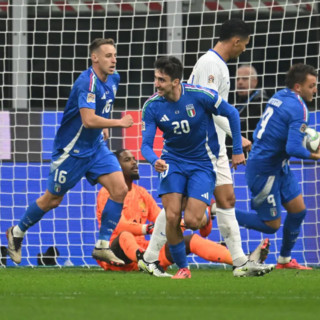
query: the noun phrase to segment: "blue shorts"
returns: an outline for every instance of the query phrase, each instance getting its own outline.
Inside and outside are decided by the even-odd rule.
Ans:
[[[281,204],[287,203],[301,194],[301,188],[297,179],[290,169],[288,165],[285,166],[279,171],[273,175],[269,174],[261,174],[257,168],[251,168],[249,162],[246,169],[246,177],[248,186],[251,192],[251,205],[252,209],[256,210],[260,218],[264,221],[275,220],[281,216]]]
[[[208,164],[208,166],[198,165],[195,163],[189,163],[180,161],[175,161],[171,159],[165,159],[168,166],[168,168],[164,173],[159,174],[160,180],[158,191],[159,196],[170,193],[179,193],[185,196],[194,198],[202,201],[209,205],[215,187],[216,175],[212,167],[212,164]]]
[[[65,153],[61,153],[52,160],[50,167],[50,173],[47,182],[47,188],[52,194],[59,195],[63,195],[72,188],[85,176],[91,185],[96,184],[99,176],[112,173],[118,171],[122,171],[119,163],[116,157],[105,145],[101,145],[97,151],[93,156],[84,158],[77,158]]]

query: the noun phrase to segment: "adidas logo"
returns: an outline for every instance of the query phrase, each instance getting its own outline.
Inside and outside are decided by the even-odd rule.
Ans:
[[[200,196],[208,200],[209,198],[209,193],[208,192],[203,194]]]
[[[104,93],[101,99],[102,100],[106,99],[106,94]]]
[[[160,122],[164,122],[169,121],[169,117],[168,119],[167,115],[163,115],[161,119],[160,118]]]

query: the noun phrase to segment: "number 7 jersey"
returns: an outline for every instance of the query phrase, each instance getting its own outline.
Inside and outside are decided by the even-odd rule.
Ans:
[[[292,156],[299,158],[306,159],[310,157],[310,152],[302,146],[302,142],[304,135],[304,131],[308,124],[308,110],[306,104],[300,96],[288,89],[284,89],[277,92],[267,103],[265,111],[257,125],[256,129],[253,136],[254,140],[253,146],[249,156],[249,161],[256,161],[261,171],[272,171],[281,168],[284,160],[288,160]]]

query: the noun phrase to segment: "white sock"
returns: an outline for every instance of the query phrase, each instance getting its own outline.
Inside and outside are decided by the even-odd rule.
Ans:
[[[109,248],[109,241],[103,240],[98,240],[95,245],[96,248]]]
[[[285,264],[290,262],[291,261],[291,257],[285,257],[279,256],[277,262],[281,264]]]
[[[162,209],[159,214],[155,222],[154,229],[148,246],[147,249],[144,254],[144,259],[145,261],[150,263],[155,261],[158,260],[159,255],[160,251],[163,246],[167,242],[166,233],[166,216],[165,211],[166,210]]]
[[[25,234],[26,233],[22,231],[18,225],[16,225],[15,227],[14,225],[13,231],[13,235],[14,237],[23,238]]]
[[[216,210],[217,222],[220,232],[224,239],[232,257],[234,267],[235,266],[240,266],[244,264],[248,259],[244,253],[242,247],[240,232],[239,225],[236,219],[235,214],[235,208],[227,209],[217,208]]]

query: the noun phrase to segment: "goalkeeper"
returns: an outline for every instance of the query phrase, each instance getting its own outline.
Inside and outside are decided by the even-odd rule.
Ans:
[[[156,203],[152,196],[148,193],[146,189],[133,183],[133,180],[139,180],[139,175],[137,161],[129,150],[121,149],[115,153],[121,166],[126,183],[128,187],[129,191],[125,199],[121,218],[111,237],[111,250],[127,264],[121,267],[97,260],[98,264],[106,270],[127,271],[138,270],[137,262],[137,258],[141,258],[142,253],[147,247],[149,241],[146,240],[144,235],[153,233],[153,223],[161,210]],[[193,253],[208,261],[224,263],[232,265],[232,259],[228,249],[224,246],[201,237],[197,234],[184,236],[187,254]],[[173,260],[170,253],[167,244],[161,248],[157,263],[157,267],[154,271],[154,275],[160,277],[170,277],[172,276],[162,270],[173,263]],[[109,200],[109,192],[103,187],[99,192],[97,200],[97,218],[100,227],[102,211],[105,205]],[[206,221],[206,214],[204,218]]]

